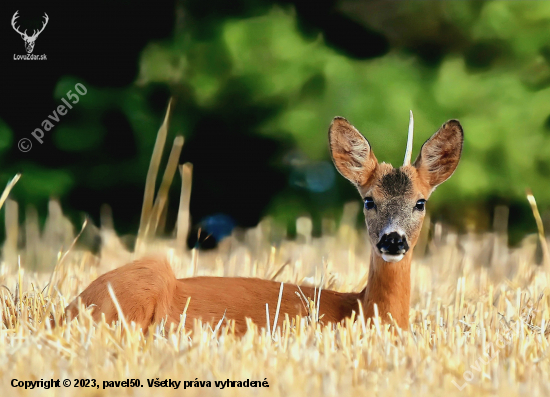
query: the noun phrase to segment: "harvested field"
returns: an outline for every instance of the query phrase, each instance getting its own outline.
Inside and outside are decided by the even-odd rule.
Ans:
[[[127,251],[112,229],[102,228],[99,232],[105,240],[100,252],[95,255],[74,245],[58,255],[58,248],[71,239],[73,233],[54,202],[49,210],[58,217],[29,247],[18,250],[21,265],[5,256],[0,269],[2,323],[0,327],[0,372],[2,395],[35,395],[174,394],[174,382],[168,387],[149,387],[148,380],[181,381],[178,390],[185,395],[278,395],[287,396],[320,395],[332,396],[349,395],[517,395],[544,396],[550,393],[548,348],[549,326],[548,272],[537,250],[538,235],[527,236],[520,247],[509,249],[503,232],[458,235],[439,224],[430,224],[428,218],[413,261],[410,329],[393,332],[376,321],[364,321],[359,313],[357,321],[335,326],[324,324],[313,316],[288,321],[269,336],[264,323],[261,328],[252,324],[242,340],[232,336],[230,324],[207,325],[183,323],[176,329],[153,328],[146,336],[132,325],[121,321],[113,326],[103,323],[93,324],[87,315],[51,329],[43,321],[51,311],[58,317],[65,305],[99,275],[147,252],[167,256],[179,278],[193,275],[254,276],[287,282],[312,284],[341,291],[359,290],[365,286],[369,263],[369,251],[364,230],[353,227],[357,205],[347,205],[342,222],[320,238],[312,238],[309,218],[298,219],[298,238],[290,240],[267,219],[256,228],[234,234],[213,251],[179,251],[175,240],[153,240],[142,244],[137,254]],[[10,386],[13,381],[70,380],[71,387],[23,389]],[[103,388],[104,382],[140,379],[140,388]],[[94,379],[98,387],[73,387],[76,379]],[[224,383],[228,381],[257,381],[256,387]],[[14,237],[9,235],[4,247],[8,253]],[[269,387],[259,387],[265,379]]]

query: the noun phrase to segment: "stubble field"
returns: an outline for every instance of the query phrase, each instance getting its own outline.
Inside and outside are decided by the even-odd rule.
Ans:
[[[550,394],[548,271],[537,254],[538,235],[527,236],[519,247],[509,249],[503,232],[458,235],[439,224],[426,223],[413,260],[410,329],[393,332],[376,321],[365,321],[358,312],[357,321],[331,326],[313,317],[290,321],[269,336],[266,325],[252,326],[242,339],[234,337],[228,324],[209,325],[184,323],[171,331],[158,326],[146,335],[129,323],[94,324],[88,315],[50,329],[44,320],[51,312],[58,318],[65,305],[99,275],[144,254],[166,255],[179,278],[199,275],[252,276],[287,282],[312,284],[341,291],[361,290],[365,285],[370,253],[364,230],[355,228],[356,204],[347,205],[340,225],[327,224],[324,237],[311,238],[311,221],[305,217],[298,220],[298,238],[290,240],[268,219],[254,229],[234,233],[214,251],[181,251],[175,239],[156,239],[140,245],[138,252],[128,252],[113,230],[105,226],[98,231],[104,240],[100,253],[94,254],[75,245],[66,245],[75,236],[56,204],[52,202],[48,224],[26,248],[10,250],[10,234],[4,246],[5,255],[0,270],[2,322],[0,326],[0,384],[2,395],[91,395],[122,394],[142,395],[176,393],[187,395],[271,395],[292,396],[315,395],[337,396],[346,395],[517,395],[544,396]],[[12,386],[40,380],[60,380],[60,386],[46,389],[38,384],[31,390]],[[127,379],[132,387],[105,387]],[[70,387],[63,386],[63,380],[69,380]],[[64,250],[54,249],[65,244]]]

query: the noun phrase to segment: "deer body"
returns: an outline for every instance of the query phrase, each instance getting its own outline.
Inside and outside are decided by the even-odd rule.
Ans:
[[[177,325],[185,308],[188,297],[192,297],[186,313],[186,323],[191,326],[196,318],[215,325],[223,318],[235,320],[235,332],[241,336],[247,329],[246,316],[260,326],[266,326],[267,320],[265,303],[269,304],[270,327],[273,327],[281,283],[269,280],[239,277],[230,278],[220,277],[200,277],[176,279],[170,266],[165,260],[158,258],[146,258],[129,264],[102,275],[80,295],[84,306],[96,305],[92,315],[97,322],[103,312],[108,323],[118,320],[118,312],[110,297],[107,288],[107,282],[111,283],[127,322],[133,321],[144,329],[166,318],[168,324],[173,322]],[[338,322],[351,314],[354,309],[357,313],[357,301],[360,297],[360,293],[341,293],[327,290],[321,291],[320,312],[326,315],[321,319],[325,322]],[[295,292],[301,293],[296,285],[284,284],[278,323],[280,327],[286,313],[292,318],[297,315],[306,316],[309,312]],[[66,308],[72,319],[78,314],[78,304],[76,299]],[[316,291],[313,287],[303,286],[301,290],[305,296],[313,300]],[[159,288],[152,289],[153,285]]]
[[[259,326],[267,326],[265,303],[269,303],[269,319],[271,328],[275,319],[281,283],[275,281],[241,277],[228,278],[222,277],[200,277],[177,279],[166,260],[159,258],[145,258],[113,270],[101,276],[79,295],[84,306],[94,305],[93,319],[99,321],[103,312],[108,323],[118,320],[118,312],[108,292],[107,283],[111,284],[126,320],[133,321],[144,329],[165,319],[170,323],[178,324],[190,296],[190,303],[186,312],[187,324],[191,325],[196,318],[216,325],[222,318],[235,320],[235,332],[240,335],[247,331],[246,316]],[[374,317],[374,302],[378,305],[380,313],[391,312],[399,327],[406,327],[408,323],[410,276],[401,266],[407,266],[404,262],[398,265],[391,264],[379,274],[373,275],[369,286],[359,293],[344,293],[328,290],[319,290],[310,286],[297,287],[293,284],[284,284],[277,326],[281,326],[285,312],[291,318],[308,315],[308,311],[299,295],[303,294],[312,301],[320,297],[319,318],[324,323],[339,323],[354,312],[359,313],[358,304],[362,305],[365,316]],[[67,307],[67,313],[72,319],[78,315],[78,298]],[[392,288],[399,289],[399,294],[392,293]],[[387,290],[384,284],[390,284]]]
[[[456,168],[461,154],[463,137],[462,128],[456,119],[445,123],[423,146],[414,164],[410,165],[410,152],[412,145],[412,113],[408,145],[404,166],[397,168],[385,163],[378,163],[367,140],[344,118],[335,118],[329,130],[329,142],[333,161],[339,172],[356,186],[365,203],[364,211],[370,241],[373,246],[367,287],[359,293],[344,293],[328,290],[321,290],[318,318],[325,324],[340,322],[359,310],[359,305],[367,318],[375,315],[374,304],[383,321],[397,324],[401,328],[408,329],[410,297],[410,272],[413,249],[417,241],[424,216],[424,203],[436,187],[450,177]],[[84,306],[93,306],[93,318],[99,320],[103,312],[108,323],[118,319],[118,311],[110,296],[107,285],[111,285],[126,320],[133,321],[144,329],[163,320],[178,324],[190,296],[191,300],[186,312],[187,324],[198,318],[216,325],[221,319],[235,320],[235,332],[240,336],[247,330],[246,317],[260,326],[267,326],[266,303],[269,307],[269,321],[272,328],[279,299],[280,282],[249,278],[200,277],[177,279],[168,263],[159,258],[144,258],[106,273],[91,283],[79,296]],[[277,325],[280,326],[287,313],[290,318],[308,315],[308,311],[301,296],[316,302],[318,290],[312,287],[284,284]],[[65,310],[72,319],[78,315],[78,297]]]

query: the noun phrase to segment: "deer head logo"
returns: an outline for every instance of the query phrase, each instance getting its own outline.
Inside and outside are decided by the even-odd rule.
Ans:
[[[49,18],[45,12],[45,20],[42,27],[39,31],[34,30],[33,36],[28,36],[26,33],[26,29],[24,32],[20,32],[16,26],[16,20],[19,16],[17,15],[19,11],[17,11],[13,16],[11,21],[13,29],[18,33],[19,33],[25,42],[25,47],[28,54],[32,53],[34,48],[35,42],[38,36],[44,29],[48,22]]]

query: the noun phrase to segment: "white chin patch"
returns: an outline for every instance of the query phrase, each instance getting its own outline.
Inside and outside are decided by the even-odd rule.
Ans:
[[[383,252],[382,257],[386,262],[398,262],[402,260],[404,256],[404,254],[395,255],[391,255],[384,253]]]

